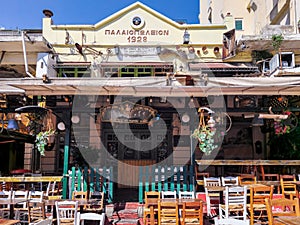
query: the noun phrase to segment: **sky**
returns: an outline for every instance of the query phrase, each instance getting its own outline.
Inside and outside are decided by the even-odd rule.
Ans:
[[[0,0],[2,9],[0,15],[0,28],[4,28],[9,30],[20,29],[42,29],[42,19],[44,16],[42,12],[45,9],[49,9],[53,12],[54,16],[52,17],[54,25],[77,24],[81,24],[92,25],[128,6],[136,2],[135,0],[86,0],[82,1],[78,0]],[[199,23],[198,17],[199,11],[199,0],[140,0],[140,2],[169,18],[175,21],[184,21],[189,24]]]

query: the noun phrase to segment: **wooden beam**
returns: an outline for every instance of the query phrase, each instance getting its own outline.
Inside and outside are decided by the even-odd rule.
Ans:
[[[262,165],[277,166],[275,165],[282,166],[284,165],[289,166],[299,166],[300,164],[300,160],[215,160],[211,159],[213,160],[196,160],[196,163],[200,166],[206,165],[221,166],[241,165]]]

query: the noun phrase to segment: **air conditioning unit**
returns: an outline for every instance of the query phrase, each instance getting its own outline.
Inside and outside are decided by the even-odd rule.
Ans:
[[[42,75],[47,75],[49,77],[57,77],[57,73],[53,67],[54,64],[56,64],[55,58],[53,56],[48,53],[38,53],[36,67],[36,76],[37,78],[41,78],[44,76]]]
[[[295,60],[294,53],[292,52],[280,52],[282,53],[277,53],[277,54],[273,56],[269,63],[270,71],[270,73],[272,73],[277,69],[279,68],[284,69],[290,69],[295,67]]]

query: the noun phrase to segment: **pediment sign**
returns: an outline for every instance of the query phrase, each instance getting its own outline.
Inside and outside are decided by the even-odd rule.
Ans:
[[[109,105],[103,108],[101,114],[101,121],[104,122],[109,122],[130,123],[144,123],[142,124],[148,123],[151,119],[155,117],[157,111],[152,108],[151,107],[137,104],[127,101],[126,101],[119,104],[117,104]]]

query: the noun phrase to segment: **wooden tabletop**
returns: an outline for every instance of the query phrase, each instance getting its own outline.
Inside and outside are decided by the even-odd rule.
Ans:
[[[0,225],[11,225],[16,224],[20,222],[20,220],[6,219],[0,219]]]
[[[299,225],[300,223],[300,216],[279,216],[273,219],[277,222],[283,223],[281,224],[294,225]]]

